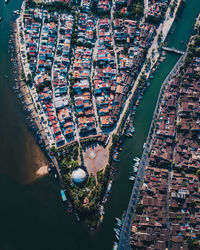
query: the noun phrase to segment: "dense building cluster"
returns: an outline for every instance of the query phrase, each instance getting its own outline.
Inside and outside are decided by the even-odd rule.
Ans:
[[[98,0],[97,6],[98,10],[104,13],[107,12],[109,12],[111,8],[111,4],[110,0]]]
[[[80,138],[102,133],[112,130],[117,122],[125,104],[126,98],[132,88],[145,59],[147,50],[150,46],[155,35],[155,27],[147,22],[129,19],[114,18],[112,13],[109,18],[109,10],[113,13],[115,7],[120,8],[129,3],[125,1],[118,1],[112,4],[110,1],[104,1],[100,0],[96,2],[97,11],[100,10],[99,16],[95,15],[91,10],[94,5],[94,1],[82,0],[80,9],[76,14],[74,11],[70,13],[55,11],[59,4],[52,5],[48,3],[47,8],[41,9],[26,2],[23,14],[19,19],[20,38],[19,36],[21,56],[25,78],[30,82],[30,90],[33,97],[33,102],[45,131],[46,138],[50,146],[60,147],[72,141]],[[57,2],[59,1],[45,1],[49,3]],[[105,11],[107,17],[102,16]]]
[[[92,45],[95,39],[95,22],[94,17],[83,13],[81,13],[78,22],[78,31],[77,38],[78,36],[77,42],[83,44],[83,46],[78,46],[75,48],[74,59],[72,67],[72,71],[73,87],[75,93],[73,97],[74,101],[75,111],[77,115],[77,122],[78,128],[81,133],[92,131],[96,131],[95,119],[94,108],[92,102],[92,97],[90,89],[91,88],[90,84],[91,72],[92,63],[93,49],[89,47],[85,47],[84,45]]]
[[[146,55],[147,50],[150,46],[155,34],[155,27],[148,23],[143,22],[139,22],[132,20],[115,19],[113,23],[114,29],[114,36],[116,44],[121,49],[121,44],[126,43],[126,45],[120,50],[119,59],[119,66],[120,72],[126,71],[128,70],[135,78],[139,70],[140,70]]]
[[[171,163],[178,168],[182,168],[191,169],[195,171],[199,168],[200,153],[199,148],[199,140],[200,124],[199,120],[200,108],[199,104],[200,84],[195,75],[199,75],[199,58],[195,58],[187,69],[182,71],[183,79],[180,76],[173,79],[166,89],[160,112],[160,118],[157,124],[157,132],[154,141],[154,145],[151,153],[150,160],[153,164],[157,164],[157,160],[162,164],[167,164]]]
[[[62,134],[67,138],[73,137],[74,133],[74,125],[71,114],[70,100],[69,95],[68,72],[70,65],[71,38],[73,29],[74,18],[70,15],[62,14],[60,16],[59,23],[58,36],[56,50],[56,54],[54,57],[54,64],[52,70],[52,80],[53,96],[53,100],[60,125],[61,130],[57,127],[57,133],[62,141]]]
[[[157,22],[162,19],[165,12],[168,6],[169,0],[149,0],[148,5],[147,11],[146,12],[146,16],[148,20],[153,20],[151,21]]]
[[[156,249],[158,250],[167,248],[168,240],[167,222],[166,211],[166,202],[168,185],[168,170],[156,168],[149,167],[146,169],[144,181],[140,194],[140,203],[137,208],[135,218],[132,225],[131,242],[133,249]]]
[[[159,120],[157,123],[157,129],[154,140],[153,141],[153,145],[150,158],[150,162],[160,162],[160,164],[165,164],[163,163],[169,164],[172,159],[174,147],[174,141],[176,134],[176,119],[177,113],[176,109],[178,104],[177,105],[177,101],[179,94],[179,85],[177,81],[173,80],[170,85],[167,86],[164,94],[159,116]]]
[[[179,74],[172,79],[167,85],[165,89],[159,111],[159,118],[156,123],[149,160],[152,167],[146,167],[144,183],[140,192],[140,200],[132,228],[131,243],[134,249],[142,248],[149,249],[164,249],[169,246],[173,249],[199,249],[200,231],[199,221],[200,215],[200,197],[199,193],[200,165],[200,152],[199,148],[200,138],[200,103],[199,99],[200,93],[200,83],[199,79],[200,73],[200,59],[197,55],[199,37],[194,37],[191,41],[190,48],[184,64],[179,70]]]
[[[24,58],[28,57],[25,66],[25,75],[29,77],[32,75],[33,81],[32,91],[35,93],[34,97],[35,104],[38,109],[41,116],[41,120],[45,123],[47,137],[50,142],[54,143],[58,146],[63,144],[67,141],[69,137],[73,137],[74,133],[74,125],[71,116],[70,101],[69,96],[68,73],[70,62],[70,56],[71,38],[74,20],[73,16],[64,14],[59,15],[55,12],[48,13],[46,10],[34,9],[29,8],[25,10],[23,18],[21,33],[21,41],[23,44],[23,37],[25,38],[24,43],[25,49]]]
[[[99,23],[98,36],[97,55],[96,60],[96,64],[93,81],[94,88],[94,92],[97,106],[100,120],[102,128],[109,127],[113,124],[112,112],[114,104],[114,95],[116,87],[116,60],[113,49],[113,44],[110,26],[111,24],[109,18],[103,18],[105,19],[100,19]]]
[[[170,186],[169,218],[170,222],[170,231],[171,243],[172,249],[192,249],[190,248],[192,245],[195,249],[199,249],[200,227],[200,206],[199,183],[199,179],[197,175],[191,174],[172,173],[171,181]]]

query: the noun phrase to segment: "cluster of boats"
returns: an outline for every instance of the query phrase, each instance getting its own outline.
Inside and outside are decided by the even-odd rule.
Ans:
[[[114,228],[115,236],[117,239],[118,241],[120,237],[120,234],[122,226],[122,220],[120,220],[120,219],[116,217],[115,219],[116,219],[115,227]]]
[[[132,137],[135,132],[135,128],[133,125],[131,128],[127,130],[126,135],[128,137]]]
[[[112,183],[114,181],[110,180],[108,183],[108,186],[106,192],[104,196],[103,201],[102,203],[105,204],[107,202],[109,194],[111,193]],[[103,213],[102,215],[100,211],[100,214],[102,217]]]
[[[120,219],[116,217],[115,219],[116,221],[114,229],[116,239],[119,241],[121,231],[123,223],[121,219],[120,221]],[[113,250],[117,250],[118,248],[118,244],[115,240],[113,246]]]
[[[163,62],[166,58],[166,52],[163,51],[163,52],[159,60],[161,62]]]
[[[132,160],[135,162],[133,166],[132,165],[132,170],[130,171],[130,175],[129,180],[131,181],[135,181],[135,180],[139,166],[140,160],[140,158],[136,157]]]
[[[152,75],[160,64],[162,62],[166,59],[166,52],[164,51],[163,50],[159,59],[152,69],[151,68],[151,73],[149,77],[151,79],[155,78],[152,76],[154,75]]]
[[[102,223],[104,218],[104,212],[105,214],[104,210],[104,206],[108,199],[109,194],[110,196],[113,181],[111,180],[109,180],[107,189],[103,199],[102,204],[99,208],[100,219],[99,222]]]
[[[126,213],[126,212],[125,210],[122,216],[122,219],[120,219],[116,217],[115,220],[115,226],[114,228],[115,236],[118,242],[120,238],[121,228],[122,230],[122,228]],[[118,244],[115,240],[113,246],[113,250],[117,250],[118,248]]]
[[[104,207],[102,204],[99,209],[100,217],[100,223],[102,223],[104,218]]]
[[[121,152],[122,150],[122,149],[119,144],[118,142],[116,146],[117,147],[115,147],[113,156],[113,160],[117,162],[120,162],[119,158],[118,160],[117,158],[120,150]]]
[[[143,88],[140,92],[139,96],[137,98],[136,104],[134,105],[138,106],[140,102],[141,98],[142,99],[147,87],[150,86],[150,83],[148,82],[147,81]]]

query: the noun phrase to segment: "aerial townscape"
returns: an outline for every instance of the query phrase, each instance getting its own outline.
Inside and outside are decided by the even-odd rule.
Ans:
[[[158,112],[158,119],[156,122],[150,150],[149,165],[146,166],[144,180],[139,197],[139,202],[136,208],[136,215],[133,221],[131,232],[131,243],[134,248],[144,247],[147,249],[164,249],[168,246],[172,249],[199,249],[199,243],[200,223],[199,225],[200,211],[199,180],[200,174],[200,150],[199,146],[200,138],[200,99],[200,36],[196,35],[191,38],[188,47],[184,61],[176,75],[166,84]]]
[[[59,198],[68,213],[72,213],[76,220],[92,234],[104,225],[112,224],[112,248],[123,250],[129,249],[186,250],[200,249],[200,189],[199,185],[200,175],[200,13],[193,23],[187,42],[181,40],[179,49],[168,46],[167,35],[173,32],[174,24],[179,22],[189,0],[24,0],[20,10],[12,11],[15,17],[14,30],[8,51],[13,55],[12,61],[16,71],[14,88],[23,106],[28,124],[48,162],[45,174],[48,173],[59,181]],[[115,223],[106,223],[107,207],[110,206],[112,193],[116,178],[120,178],[118,165],[122,157],[128,157],[123,145],[133,139],[136,146],[141,137],[134,137],[138,129],[141,130],[143,149],[132,156],[132,165],[127,181],[132,191],[125,203],[120,199],[117,203],[123,202],[123,212],[115,216]],[[152,106],[153,114],[145,114],[151,115],[145,133],[143,125],[135,125],[142,100],[152,86],[151,83],[156,72],[169,55],[174,62],[167,70],[159,84],[157,96],[150,92],[155,100]],[[8,7],[10,1],[4,1]],[[129,173],[127,166],[123,166]],[[5,79],[10,78],[5,74]]]
[[[160,1],[149,6],[143,18],[143,1],[131,2],[109,2],[99,1],[95,2],[81,1],[81,6],[79,7],[68,1],[63,3],[56,1],[24,1],[20,15],[17,21],[17,34],[16,41],[21,63],[21,80],[26,82],[28,89],[23,95],[27,95],[26,101],[33,118],[39,122],[37,134],[40,139],[41,146],[45,147],[54,167],[57,171],[63,186],[61,193],[64,200],[68,198],[69,211],[74,207],[78,218],[85,219],[90,228],[94,228],[103,221],[104,213],[104,205],[108,198],[113,180],[112,159],[118,161],[117,157],[122,139],[119,135],[131,136],[136,131],[131,120],[133,113],[129,111],[133,105],[138,105],[141,98],[148,84],[146,78],[156,61],[157,56],[154,47],[158,50],[164,34],[160,33],[156,35],[156,24],[163,20],[166,11],[170,12],[168,19],[175,19],[174,10],[168,8],[168,1]],[[145,60],[150,48],[152,49],[151,59]],[[138,79],[141,70],[141,77]]]

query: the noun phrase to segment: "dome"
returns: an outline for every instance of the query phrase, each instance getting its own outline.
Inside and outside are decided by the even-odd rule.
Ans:
[[[83,169],[79,168],[73,171],[71,176],[73,181],[73,182],[78,184],[83,182],[86,178],[86,173]]]

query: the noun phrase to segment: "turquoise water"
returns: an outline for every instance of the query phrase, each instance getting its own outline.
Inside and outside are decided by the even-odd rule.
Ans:
[[[160,66],[156,72],[150,86],[144,96],[137,110],[134,123],[136,128],[136,132],[132,138],[127,140],[120,155],[120,163],[114,164],[119,171],[114,182],[111,195],[106,207],[105,219],[99,229],[95,232],[88,232],[81,224],[77,222],[74,215],[67,212],[61,201],[59,183],[49,176],[42,177],[27,184],[23,184],[31,180],[36,166],[35,151],[38,151],[38,147],[31,132],[27,127],[25,118],[20,103],[12,89],[13,83],[13,74],[9,60],[8,49],[8,42],[11,32],[10,25],[10,21],[15,19],[12,15],[12,11],[20,8],[22,0],[10,0],[8,5],[4,5],[4,0],[0,0],[0,16],[4,17],[0,25],[0,122],[0,193],[0,198],[1,202],[0,211],[0,249],[5,250],[78,250],[82,249],[87,250],[107,250],[111,249],[114,238],[113,228],[114,224],[114,218],[121,215],[123,211],[127,207],[132,186],[128,179],[133,156],[141,156],[143,144],[146,138],[157,98],[161,84],[164,79],[178,59],[177,55],[168,54],[166,59]],[[193,23],[200,10],[200,0],[188,0],[181,18],[173,27],[172,32],[167,39],[168,45],[180,49],[184,49],[193,28]],[[5,79],[5,74],[9,75],[9,79]],[[184,45],[179,43],[184,40]]]

